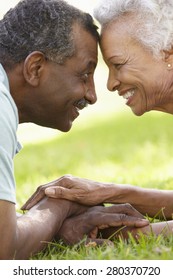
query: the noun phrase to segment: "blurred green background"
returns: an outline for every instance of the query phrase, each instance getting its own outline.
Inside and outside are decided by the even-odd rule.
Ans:
[[[74,122],[73,127],[69,133],[62,133],[52,129],[44,128],[31,124],[25,124],[19,125],[18,133],[18,137],[23,146],[23,150],[15,157],[15,173],[17,189],[17,210],[35,190],[40,185],[53,180],[65,174],[72,174],[76,176],[88,178],[99,181],[125,183],[149,188],[172,189],[173,181],[173,173],[172,169],[173,163],[173,149],[172,145],[173,133],[173,117],[167,114],[156,112],[150,112],[141,117],[134,116],[130,109],[124,105],[125,101],[115,93],[109,93],[106,88],[107,76],[107,69],[103,62],[99,53],[99,63],[95,75],[95,81],[98,100],[96,104],[88,107],[82,111],[79,118]],[[45,255],[41,253],[36,259],[153,259],[172,259],[173,255],[172,238],[166,240],[159,236],[158,238],[148,237],[137,244],[133,240],[128,244],[121,242],[116,243],[114,249],[108,247],[98,248],[73,247],[73,251],[70,247],[64,247],[61,243],[54,246],[46,251]],[[19,0],[7,0],[0,4],[0,17],[11,7],[16,4]],[[80,7],[85,3],[85,9],[91,9],[96,1],[92,0],[85,1],[69,0],[69,2]]]
[[[85,177],[99,181],[126,183],[150,188],[171,189],[172,185],[173,150],[172,145],[173,133],[172,128],[172,119],[171,115],[156,113],[149,113],[139,118],[133,116],[131,112],[117,112],[111,113],[99,112],[80,120],[69,133],[58,133],[48,139],[47,132],[45,132],[45,140],[43,130],[40,139],[28,143],[24,141],[24,148],[15,158],[15,171],[17,187],[17,197],[19,206],[31,195],[38,185],[45,183],[68,173],[81,177]],[[26,132],[25,137],[35,135],[35,130],[30,127]]]
[[[74,122],[72,130],[67,133],[62,133],[52,129],[44,128],[31,124],[25,124],[19,125],[18,134],[19,141],[23,144],[24,149],[15,157],[15,172],[16,178],[18,207],[30,196],[37,186],[52,180],[67,173],[100,181],[113,181],[119,183],[129,183],[147,187],[162,188],[171,188],[172,184],[172,163],[173,157],[172,138],[172,125],[173,119],[171,115],[157,112],[148,113],[141,117],[134,116],[130,109],[124,104],[124,100],[115,93],[111,93],[107,91],[106,86],[108,72],[99,52],[99,63],[95,75],[95,81],[98,100],[96,104],[88,107],[82,111],[79,118]],[[91,11],[97,0],[80,1],[78,0],[68,0],[68,2],[77,6],[87,11]],[[5,0],[0,7],[0,18],[11,7],[16,4],[19,0]]]

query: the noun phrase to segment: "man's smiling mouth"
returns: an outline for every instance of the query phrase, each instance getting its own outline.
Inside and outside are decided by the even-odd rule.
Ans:
[[[87,100],[83,98],[84,99],[81,99],[78,101],[74,103],[74,105],[77,110],[81,110],[88,106],[88,101]]]

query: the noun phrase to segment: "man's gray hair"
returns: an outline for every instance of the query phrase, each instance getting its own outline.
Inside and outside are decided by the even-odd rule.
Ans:
[[[129,35],[133,37],[151,51],[155,56],[159,56],[161,50],[168,50],[172,47],[173,43],[173,0],[105,0],[99,0],[94,10],[94,16],[100,23],[103,29],[108,23],[119,20],[127,23],[129,30]],[[130,19],[131,21],[127,20]]]
[[[21,0],[16,6],[8,11],[0,22],[0,61],[4,66],[9,67],[24,60],[28,55],[34,51],[38,51],[43,52],[48,59],[56,61],[58,63],[63,63],[68,58],[74,55],[76,48],[73,38],[73,24],[77,23],[94,36],[98,40],[97,28],[94,23],[92,18],[89,14],[85,13],[62,0]]]

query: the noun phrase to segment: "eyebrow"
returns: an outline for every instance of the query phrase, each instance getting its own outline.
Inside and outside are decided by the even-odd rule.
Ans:
[[[108,61],[114,58],[120,57],[122,55],[120,54],[116,55],[114,55],[109,58]]]
[[[85,68],[86,69],[91,68],[95,69],[97,65],[97,62],[93,61],[89,61],[89,62]]]

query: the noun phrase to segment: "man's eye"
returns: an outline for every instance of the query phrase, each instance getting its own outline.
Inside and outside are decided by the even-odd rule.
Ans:
[[[83,76],[85,79],[88,79],[89,75],[89,73],[84,73]]]
[[[81,73],[80,76],[81,80],[85,82],[88,82],[92,74],[93,76],[93,73],[91,72],[84,72],[86,73]]]

